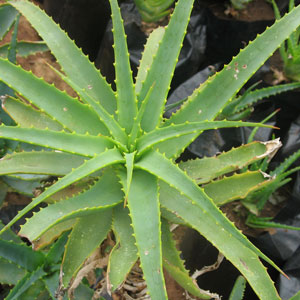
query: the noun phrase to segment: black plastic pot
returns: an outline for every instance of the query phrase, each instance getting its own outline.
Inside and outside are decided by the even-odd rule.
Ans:
[[[67,31],[70,37],[75,40],[76,44],[81,47],[84,53],[88,55],[92,61],[94,61],[98,52],[103,35],[105,31],[106,25],[110,18],[110,10],[109,1],[105,0],[44,0],[45,11],[52,16],[55,21],[59,23],[62,28]]]

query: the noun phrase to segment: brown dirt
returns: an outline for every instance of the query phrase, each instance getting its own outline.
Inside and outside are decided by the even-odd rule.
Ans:
[[[254,0],[247,5],[245,9],[241,10],[236,10],[229,5],[229,1],[222,3],[216,1],[206,0],[203,2],[212,10],[214,14],[220,18],[230,19],[231,18],[242,21],[249,21],[270,20],[274,20],[274,15],[273,10],[271,5],[264,0]]]
[[[76,98],[76,93],[63,81],[61,79],[49,66],[50,65],[56,69],[60,70],[59,64],[56,61],[52,54],[48,51],[43,53],[38,53],[34,55],[31,55],[25,58],[21,57],[17,57],[17,63],[22,66],[26,70],[31,70],[36,76],[44,78],[48,83],[53,83],[58,89],[67,91],[67,93]],[[18,31],[18,40],[29,41],[40,41],[41,39],[35,30],[23,16],[21,16]],[[11,30],[0,43],[2,45],[10,41],[12,30]],[[41,4],[36,1],[34,1],[37,5],[41,6]],[[0,4],[5,2],[4,0],[0,0]]]
[[[239,229],[247,236],[256,237],[263,233],[267,231],[271,234],[276,232],[275,228],[256,229],[250,227],[245,224],[248,215],[248,211],[240,202],[236,201],[227,204],[221,207],[221,209],[225,214],[235,225]],[[285,205],[285,201],[276,205],[274,205],[269,202],[267,202],[265,206],[260,215],[260,217],[275,217],[283,207]]]

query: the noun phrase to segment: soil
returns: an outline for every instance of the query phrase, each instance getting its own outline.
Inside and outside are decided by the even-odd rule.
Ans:
[[[25,58],[21,57],[17,57],[17,63],[22,66],[26,70],[31,70],[36,76],[44,78],[48,83],[53,83],[59,90],[65,90],[69,94],[74,97],[76,97],[76,94],[50,67],[51,66],[59,71],[60,69],[59,65],[56,61],[52,54],[48,51],[43,53],[38,53],[34,55],[31,55]],[[18,31],[18,41],[40,41],[41,39],[35,30],[23,16],[21,16]],[[11,37],[12,31],[11,29],[10,32],[6,35],[4,39],[0,41],[0,45],[2,45],[9,42]],[[33,1],[36,5],[43,6],[37,1]],[[0,0],[0,4],[5,2],[4,0]]]
[[[274,20],[274,15],[273,10],[271,5],[264,0],[253,0],[247,5],[245,9],[241,10],[236,10],[229,5],[228,1],[216,1],[204,0],[203,3],[210,8],[217,17],[227,19],[232,19],[251,22],[255,21],[268,20]]]

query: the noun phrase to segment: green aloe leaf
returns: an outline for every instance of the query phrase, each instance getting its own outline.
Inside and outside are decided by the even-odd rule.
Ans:
[[[235,174],[229,177],[225,177],[219,180],[214,181],[204,186],[204,192],[213,200],[216,205],[220,206],[233,201],[246,198],[249,194],[255,191],[260,190],[273,183],[273,180],[269,179],[266,179],[265,175],[258,171],[248,172],[240,174]]]
[[[138,258],[138,252],[137,248],[135,244],[136,242],[134,236],[133,228],[131,226],[131,220],[129,216],[129,211],[127,207],[125,208],[121,205],[119,205],[114,208],[113,213],[113,230],[116,237],[116,244],[112,250],[110,254],[108,266],[108,282],[109,288],[113,291],[117,289],[125,280],[127,275],[137,260]]]
[[[20,94],[41,110],[44,111],[61,124],[70,130],[74,130],[78,133],[84,133],[88,132],[91,134],[106,133],[107,131],[106,127],[100,122],[98,117],[88,106],[81,103],[76,99],[57,89],[53,86],[47,83],[42,79],[36,77],[31,73],[26,71],[20,67],[15,65],[4,59],[0,59],[0,71],[1,69],[0,79],[12,88],[17,90],[19,94]],[[41,97],[40,90],[43,90],[43,97]]]
[[[4,5],[0,7],[0,40],[4,39],[3,38],[12,26],[15,21],[18,14],[18,11],[14,8],[8,5]]]
[[[240,271],[247,279],[254,290],[259,295],[266,294],[266,291],[276,299],[278,298],[276,290],[264,267],[259,260],[258,256],[269,262],[273,266],[280,270],[272,261],[263,254],[250,242],[241,233],[221,212],[205,194],[187,175],[171,162],[162,155],[156,152],[152,152],[144,156],[140,161],[136,163],[136,167],[141,168],[158,176],[161,180],[165,181],[172,187],[177,189],[187,197],[179,202],[173,200],[170,204],[169,197],[165,200],[163,196],[160,197],[161,204],[171,211],[175,212],[188,223],[190,224],[204,236],[224,254]],[[192,225],[191,219],[197,216],[198,223]],[[256,275],[251,271],[255,267]],[[236,243],[235,250],[232,245]],[[180,210],[176,207],[180,205]],[[186,210],[182,212],[184,206]],[[229,243],[224,243],[227,239]],[[183,205],[188,202],[187,206]],[[262,280],[259,282],[258,277]],[[237,253],[233,253],[238,249]],[[189,204],[192,207],[188,208]],[[195,211],[192,210],[194,206]]]
[[[235,282],[234,286],[230,294],[229,299],[230,300],[242,300],[244,296],[244,291],[246,287],[246,281],[244,277],[239,275]]]
[[[276,22],[262,34],[260,35],[238,54],[231,62],[228,66],[224,66],[223,70],[211,77],[197,90],[193,94],[183,105],[181,109],[174,114],[170,119],[166,121],[164,127],[173,123],[178,124],[188,121],[201,121],[214,119],[221,111],[224,107],[236,94],[242,86],[250,77],[264,62],[299,25],[300,11],[299,6],[283,18]],[[198,136],[195,133],[181,138],[169,144],[165,152],[168,157],[178,156],[186,146]]]
[[[59,239],[51,246],[46,256],[46,261],[47,259],[46,265],[52,267],[52,265],[56,264],[60,262],[62,258],[62,253],[63,255],[65,245],[68,239],[69,232],[65,232],[65,233],[61,235]]]
[[[24,277],[27,271],[16,264],[1,258],[0,259],[0,270],[1,268],[0,277],[0,282],[3,284],[15,285],[20,280]]]
[[[22,300],[29,300],[33,299],[40,300],[47,300],[51,299],[51,295],[49,295],[49,290],[48,292],[47,287],[45,284],[44,278],[36,280],[23,294],[22,292]]]
[[[274,170],[271,172],[270,173],[271,176],[277,176],[282,174],[297,160],[300,156],[300,150],[297,151],[291,155]]]
[[[244,242],[236,238],[219,223],[217,219],[208,214],[195,202],[187,198],[182,198],[179,192],[177,192],[173,187],[173,191],[171,194],[170,189],[160,189],[160,198],[161,204],[177,214],[181,217],[193,228],[199,232],[204,236],[216,247],[223,253],[226,258],[231,261],[236,268],[244,275],[253,289],[261,299],[280,299],[272,281],[258,257],[250,247],[246,246]],[[163,194],[163,190],[168,190],[168,194]],[[166,185],[166,183],[160,182],[160,186]]]
[[[135,170],[133,174],[132,181],[128,197],[128,204],[138,250],[139,255],[143,272],[151,298],[156,299],[167,299],[162,269],[162,259],[160,223],[160,217],[158,197],[157,179],[147,172],[140,170]]]
[[[30,240],[36,240],[43,234],[54,226],[62,222],[64,222],[70,219],[82,217],[100,212],[100,211],[116,205],[122,201],[124,197],[121,187],[116,176],[112,170],[107,170],[99,180],[92,186],[88,189],[80,194],[52,204],[36,213],[22,226],[19,234],[26,237]]]
[[[33,127],[39,129],[45,129],[47,128],[51,130],[58,131],[63,130],[63,126],[55,120],[50,117],[46,114],[33,108],[33,107],[22,102],[17,99],[10,97],[5,97],[2,102],[2,106],[6,113],[8,113],[15,122],[22,127],[28,128]]]
[[[168,222],[162,220],[162,240],[163,262],[163,266],[169,273],[177,282],[179,284],[186,290],[193,295],[202,299],[210,299],[211,297],[206,294],[202,293],[201,291],[195,283],[193,279],[189,276],[189,272],[185,269],[184,262],[181,260],[179,251],[176,248],[175,243],[173,239],[172,234],[170,231]]]
[[[70,80],[68,77],[54,69],[63,79],[66,82],[80,95],[82,99],[87,105],[91,107],[98,116],[99,118],[103,123],[107,132],[118,140],[122,143],[126,144],[126,138],[125,129],[120,126],[119,123],[115,120],[114,115],[107,112],[103,106],[89,95],[86,91],[87,90],[83,89]],[[102,132],[102,134],[106,135],[106,132]]]
[[[128,144],[131,145],[132,149],[134,150],[135,148],[136,140],[139,135],[141,135],[142,130],[141,127],[141,122],[151,94],[154,87],[154,84],[149,90],[139,109],[138,113],[134,120],[131,133],[129,134],[128,139]]]
[[[205,130],[220,128],[237,127],[248,126],[255,127],[259,126],[266,127],[272,127],[272,126],[261,124],[248,122],[234,121],[205,121],[199,122],[188,123],[177,125],[172,124],[171,126],[156,129],[144,135],[138,139],[137,144],[137,148],[140,154],[155,145],[159,148],[159,143],[165,143],[166,140],[173,139],[177,140],[180,136]]]
[[[299,26],[300,7],[297,7],[283,18],[276,22],[262,34],[253,41],[234,58],[228,66],[225,66],[223,70],[207,81],[204,87],[199,89],[199,91],[194,93],[188,101],[184,104],[182,109],[175,113],[167,123],[181,123],[187,120],[194,121],[200,121],[204,119],[212,119],[216,117],[219,112],[230,99],[236,94],[243,84],[281,44],[283,40]],[[217,102],[213,101],[218,95],[222,95]],[[202,112],[199,114],[199,109]]]
[[[143,84],[147,76],[148,71],[150,68],[152,64],[154,58],[158,50],[159,45],[165,32],[165,28],[163,27],[159,27],[156,29],[152,31],[154,32],[152,32],[147,40],[139,67],[138,72],[136,78],[135,86],[135,90],[136,94],[139,94]]]
[[[73,227],[77,220],[75,219],[71,219],[69,220],[55,225],[36,240],[32,241],[32,246],[34,250],[39,250],[51,244],[59,237],[65,232],[70,230]]]
[[[54,300],[57,299],[57,291],[59,284],[59,264],[55,264],[57,265],[52,265],[52,269],[54,267],[58,269],[58,270],[42,278],[42,282],[44,283],[44,289],[46,289],[50,295],[49,300],[50,298]]]
[[[293,296],[288,300],[299,300],[300,296],[300,291],[298,292]]]
[[[40,52],[44,52],[49,50],[48,46],[43,42],[37,41],[33,42],[23,41],[19,41],[21,42],[17,42],[16,47],[17,56],[27,57],[27,56]],[[5,58],[7,58],[10,45],[8,44],[4,44],[4,45],[0,47],[0,57]],[[12,8],[11,6],[8,7]]]
[[[123,158],[117,149],[113,149],[105,152],[87,161],[76,169],[58,181],[35,199],[21,211],[19,212],[17,216],[4,227],[0,232],[0,234],[12,225],[22,217],[33,208],[46,199],[50,196],[66,187],[75,182],[107,166],[123,162]]]
[[[191,179],[181,170],[163,155],[158,152],[149,152],[138,161],[135,166],[156,175],[160,179],[168,183],[173,188],[178,189],[180,193],[181,193],[189,199],[191,199],[201,207],[204,215],[209,212],[209,217],[214,218],[225,230],[229,232],[238,240],[243,244],[275,267],[280,270],[271,260],[264,255],[249,241],[232,224],[221,212],[214,204],[213,202],[195,182]]]
[[[151,131],[157,126],[163,114],[163,110],[172,77],[178,57],[186,30],[194,0],[178,1],[168,26],[167,27],[159,48],[149,71],[138,96],[139,103],[141,103],[145,98],[151,86],[155,83],[155,88],[152,92],[142,121],[142,128],[146,131]]]
[[[227,114],[223,112],[229,111],[230,113],[231,114],[239,112],[249,107],[258,101],[262,99],[264,99],[277,94],[292,90],[300,87],[300,83],[296,82],[298,83],[292,83],[273,86],[252,91],[248,92],[245,96],[243,95],[231,102],[227,105],[226,106],[222,112],[222,116],[223,115],[227,116]]]
[[[91,157],[106,150],[114,147],[115,145],[113,140],[107,137],[103,136],[84,135],[76,133],[68,133],[64,131],[52,131],[48,129],[22,128],[18,126],[10,126],[0,125],[0,137],[24,142],[58,150],[75,154]]]
[[[185,226],[189,226],[183,219],[179,217],[179,215],[172,212],[166,209],[165,207],[161,206],[161,213],[162,217],[170,222],[170,223],[175,224],[179,224]],[[164,185],[163,189],[165,187]],[[161,186],[160,189],[162,188]]]
[[[127,133],[131,131],[134,119],[137,113],[137,104],[136,97],[134,92],[134,88],[131,68],[130,67],[128,50],[127,46],[125,33],[121,16],[120,9],[118,5],[117,0],[112,0],[110,1],[112,13],[113,30],[114,42],[115,66],[116,79],[117,95],[117,112],[119,124],[124,128],[125,128]]]
[[[126,170],[127,171],[126,178],[126,184],[125,193],[126,191],[125,198],[125,205],[127,200],[127,199],[131,184],[132,180],[134,166],[135,152],[131,153],[128,154],[126,153],[125,152]]]
[[[11,230],[12,229],[8,229],[0,235],[0,239],[8,241],[11,241],[17,244],[23,243],[23,242],[20,237],[15,234],[16,233]],[[1,230],[4,226],[4,225],[0,220],[0,228]],[[3,188],[2,186],[1,188]]]
[[[87,93],[93,98],[100,102],[107,111],[112,114],[116,111],[116,99],[114,93],[100,73],[89,60],[88,57],[83,55],[81,51],[59,27],[58,25],[54,23],[50,17],[49,17],[33,3],[26,1],[12,1],[14,0],[8,2],[21,12],[30,22],[49,47],[61,66],[66,75],[77,85],[86,90]]]
[[[2,176],[2,178],[3,182],[13,189],[15,191],[21,194],[31,197],[33,196],[33,192],[39,187],[41,186],[41,181],[46,179],[46,176],[43,176],[43,178],[38,178],[30,180],[23,180],[19,178],[11,176]]]
[[[38,267],[42,265],[45,257],[44,257],[43,253],[33,251],[31,248],[24,244],[16,244],[13,242],[2,240],[0,240],[0,256],[5,259],[14,263],[15,263],[21,267],[31,272],[38,268]]]
[[[83,164],[86,158],[80,156],[67,153],[58,152],[42,151],[37,152],[22,152],[9,154],[4,157],[0,161],[0,175],[19,174],[38,174],[55,175],[60,176],[65,175],[72,171],[72,168],[76,168]]]
[[[212,157],[205,157],[201,159],[190,160],[185,162],[180,162],[178,166],[184,171],[193,179],[199,184],[208,182],[215,178],[223,175],[240,169],[266,157],[271,156],[279,148],[271,142],[253,142],[220,154],[220,155]]]
[[[111,227],[112,219],[112,208],[108,208],[104,210],[91,215],[79,218],[72,231],[70,235],[67,243],[62,265],[61,269],[62,285],[67,288],[71,280],[77,273],[84,262],[92,253],[103,241],[106,237]]]
[[[38,269],[31,273],[28,272],[14,287],[6,298],[6,300],[16,300],[20,299],[22,294],[27,291],[30,287],[34,285],[35,281],[36,282],[43,277],[42,276],[46,275],[46,273],[43,269],[43,267],[39,267]]]

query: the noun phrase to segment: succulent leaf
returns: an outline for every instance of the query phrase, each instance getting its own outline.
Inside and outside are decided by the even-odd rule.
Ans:
[[[2,102],[2,107],[18,125],[24,128],[28,128],[33,127],[39,129],[45,129],[47,128],[51,130],[57,131],[61,131],[64,129],[62,125],[48,116],[48,115],[42,112],[35,109],[30,105],[25,104],[17,99],[6,96]]]
[[[112,217],[112,210],[113,209],[109,208],[102,211],[99,211],[94,214],[87,216],[83,216],[79,218],[72,231],[67,242],[61,269],[62,286],[67,287],[72,278],[74,277],[83,263],[102,242],[106,237],[111,227]]]
[[[157,51],[159,47],[159,44],[162,39],[165,32],[165,28],[163,27],[158,27],[157,29],[153,30],[149,37],[148,37],[146,45],[145,44],[144,50],[141,61],[139,66],[135,84],[135,92],[138,96],[142,87],[143,83],[147,76],[148,70],[151,66],[153,61],[153,59],[156,55]]]
[[[240,174],[235,174],[231,176],[220,179],[207,184],[203,188],[205,193],[213,200],[216,205],[220,206],[233,201],[246,198],[248,194],[253,192],[264,188],[272,184],[273,180],[266,180],[265,175],[258,171],[252,172],[247,172]]]
[[[39,250],[47,246],[52,243],[65,232],[70,230],[74,225],[76,221],[76,219],[71,219],[69,220],[55,225],[45,233],[36,240],[32,241],[32,246],[34,250]]]
[[[194,132],[199,132],[210,129],[222,128],[235,127],[247,126],[252,127],[262,126],[263,127],[272,127],[272,126],[261,124],[248,122],[234,121],[205,121],[201,122],[195,122],[176,125],[169,125],[171,126],[156,129],[144,135],[138,139],[137,144],[137,148],[139,151],[138,155],[140,156],[143,152],[155,145],[159,149],[160,143],[166,144],[165,142],[170,139],[175,139],[177,140],[180,136],[187,135]]]
[[[135,239],[133,235],[134,234],[133,229],[131,225],[131,221],[128,208],[125,208],[121,205],[117,205],[113,210],[113,230],[116,237],[116,244],[112,250],[109,259],[107,277],[108,275],[108,284],[109,288],[113,291],[117,289],[122,283],[138,258],[138,253]]]
[[[60,132],[47,129],[23,128],[16,126],[10,126],[0,125],[0,137],[14,140],[21,141],[53,149],[70,153],[89,157],[93,157],[97,154],[109,149],[113,148],[115,144],[113,140],[107,137],[103,136],[99,136],[68,133],[63,131]]]
[[[197,121],[212,120],[219,114],[224,107],[236,94],[247,80],[280,45],[299,25],[300,5],[283,18],[276,22],[262,34],[260,35],[238,54],[231,62],[228,66],[224,66],[223,70],[210,78],[197,90],[193,94],[171,118],[165,122],[164,127],[173,123],[178,124],[188,121],[193,122]],[[168,151],[165,152],[168,157],[178,156],[182,150],[196,138],[198,134],[190,134],[177,140],[170,144]]]
[[[163,262],[163,266],[177,282],[179,284],[186,290],[193,295],[202,299],[211,299],[211,297],[206,294],[202,293],[201,291],[195,283],[193,279],[189,276],[189,272],[186,270],[183,262],[180,257],[180,254],[176,247],[170,231],[168,222],[162,220],[162,240]]]
[[[46,273],[43,269],[42,265],[41,267],[38,268],[38,269],[31,273],[28,272],[14,287],[10,292],[8,296],[4,299],[9,300],[16,300],[20,299],[21,295],[25,292],[32,286],[33,286],[35,282],[39,281]]]
[[[0,235],[0,239],[8,241],[11,241],[17,244],[23,243],[23,242],[20,237],[19,237],[10,229],[7,230]],[[4,225],[0,220],[0,228],[1,230],[4,226]]]
[[[134,90],[133,80],[132,76],[132,72],[130,67],[128,50],[127,46],[125,33],[123,25],[123,21],[121,17],[120,9],[118,5],[117,0],[112,0],[110,1],[112,13],[113,30],[114,42],[115,64],[116,81],[117,93],[117,110],[118,120],[121,127],[125,128],[128,135],[132,129],[133,121],[137,113],[137,102]]]
[[[153,60],[153,62],[138,96],[139,103],[141,103],[145,98],[151,86],[155,83],[155,88],[152,92],[142,121],[142,129],[149,131],[153,130],[159,123],[162,117],[164,106],[169,89],[171,80],[182,44],[194,0],[178,1],[174,12],[163,37],[156,55]]]
[[[147,285],[150,296],[154,299],[167,299],[167,296],[164,281],[162,267],[162,258],[160,223],[160,215],[158,197],[157,179],[152,175],[142,170],[135,170],[133,174],[132,181],[128,197],[128,205],[133,228],[144,276],[147,282]]]
[[[18,12],[16,9],[9,5],[4,5],[0,7],[0,40],[4,39],[3,38],[12,26],[15,21],[18,14]]]
[[[229,299],[230,300],[242,300],[244,295],[244,291],[246,287],[246,281],[244,277],[239,275],[235,282],[234,286],[230,294]]]
[[[60,223],[74,218],[78,218],[94,214],[113,206],[115,206],[123,200],[124,196],[123,192],[122,192],[116,176],[112,170],[106,170],[103,175],[90,189],[72,197],[55,203],[43,209],[42,209],[26,222],[21,228],[19,233],[21,236],[25,236],[30,240],[36,240],[43,234],[52,227]],[[111,186],[109,185],[115,183]]]
[[[17,1],[13,0],[8,2],[22,13],[39,33],[50,49],[62,67],[66,75],[75,83],[83,89],[86,89],[87,92],[92,98],[97,99],[110,114],[114,114],[116,107],[116,99],[114,93],[111,88],[89,60],[88,57],[83,55],[81,51],[59,27],[52,19],[36,6],[32,3],[27,1]]]
[[[9,154],[4,157],[0,159],[0,175],[19,174],[38,174],[55,175],[60,176],[65,175],[72,171],[72,168],[76,168],[83,164],[86,158],[80,156],[67,153],[58,152],[42,151],[37,152],[21,152]]]
[[[269,151],[273,143],[252,142],[254,143],[247,144],[223,153],[217,156],[213,157],[205,157],[201,159],[190,160],[185,162],[180,162],[178,166],[183,170],[193,179],[199,184],[208,182],[215,178],[242,168],[266,157],[273,153]]]
[[[75,131],[83,134],[87,132],[97,135],[97,134],[107,130],[105,126],[100,122],[98,117],[88,106],[81,103],[78,100],[71,97],[64,92],[61,91],[50,85],[43,80],[34,76],[30,72],[26,71],[20,67],[15,65],[4,59],[0,58],[0,67],[2,71],[0,77],[1,80],[11,87],[17,89],[18,92],[41,110],[46,112],[50,116],[71,131]],[[41,97],[40,91],[43,90],[43,97]]]
[[[0,277],[0,282],[3,284],[15,285],[20,280],[25,276],[26,272],[27,271],[23,268],[22,268],[16,264],[4,259],[0,258],[0,270],[1,268]]]
[[[102,153],[87,161],[76,169],[74,170],[50,187],[43,193],[36,198],[27,206],[23,210],[19,212],[17,216],[4,227],[0,232],[0,234],[17,221],[33,208],[50,196],[71,184],[107,166],[123,162],[123,158],[117,149],[113,149]]]
[[[212,218],[211,214],[206,213],[196,202],[187,198],[181,198],[179,193],[174,189],[175,192],[166,196],[163,195],[163,190],[162,188],[160,199],[162,205],[175,212],[187,222],[191,227],[200,232],[214,245],[218,248],[220,252],[236,266],[245,277],[255,292],[263,299],[280,299],[274,286],[265,268],[260,261],[256,253],[242,241],[238,239],[221,225],[216,218]],[[160,185],[167,185],[165,183],[160,182]],[[206,228],[204,233],[202,227]]]
[[[270,173],[271,176],[277,176],[282,174],[297,160],[300,156],[300,150],[297,151],[291,155],[282,163],[273,171],[271,172]]]
[[[300,82],[295,82],[297,83],[292,83],[273,86],[265,88],[255,90],[248,93],[245,96],[243,95],[234,100],[227,105],[226,105],[221,114],[225,116],[225,117],[243,110],[259,101],[259,100],[267,98],[274,95],[295,89],[300,87]]]
[[[62,74],[59,75],[73,88],[78,92],[84,102],[88,104],[94,111],[98,116],[99,118],[103,123],[110,135],[111,135],[125,145],[127,140],[126,136],[125,131],[114,118],[114,114],[109,114],[99,102],[95,101],[86,91],[86,89],[83,89],[70,80],[69,78]],[[102,132],[102,134],[106,135],[106,133]]]
[[[17,244],[13,242],[10,241],[0,240],[0,256],[5,259],[7,260],[15,263],[21,267],[31,272],[37,269],[43,263],[44,257],[43,253],[39,252],[34,252],[31,248],[24,244]]]
[[[251,256],[257,263],[257,268],[259,268],[259,272],[266,282],[269,281],[268,291],[273,295],[277,295],[277,293],[262,265],[259,261],[258,256],[264,259],[277,269],[281,271],[274,263],[257,249],[221,212],[213,203],[211,199],[184,173],[173,163],[157,152],[149,152],[138,162],[136,163],[136,167],[146,170],[151,173],[156,175],[160,179],[166,182],[188,198],[188,202],[193,206],[197,206],[197,221],[201,220],[197,226],[197,230],[202,234],[224,254],[245,276],[257,294],[263,293],[262,288],[253,275],[253,272],[249,272],[248,263],[245,265],[238,260],[239,255],[232,256],[233,251],[223,248],[227,247],[224,241],[230,238],[231,243],[241,244],[240,248],[247,250],[242,254],[241,260],[245,262],[247,255]],[[175,204],[170,206],[169,201],[164,203],[164,198],[160,197],[161,204],[172,211],[176,211],[186,222],[191,224],[187,215],[185,217],[174,208]],[[221,231],[220,235],[215,234]],[[225,235],[219,240],[220,236]],[[188,213],[192,213],[190,209]],[[273,299],[277,299],[277,296]]]
[[[44,42],[38,41],[31,42],[25,41],[21,41],[16,44],[16,48],[17,56],[27,57],[28,56],[34,54],[38,52],[44,52],[49,50],[48,46]],[[0,47],[0,57],[5,58],[9,57],[8,56],[8,52],[10,45],[11,44],[4,44],[4,45]]]

